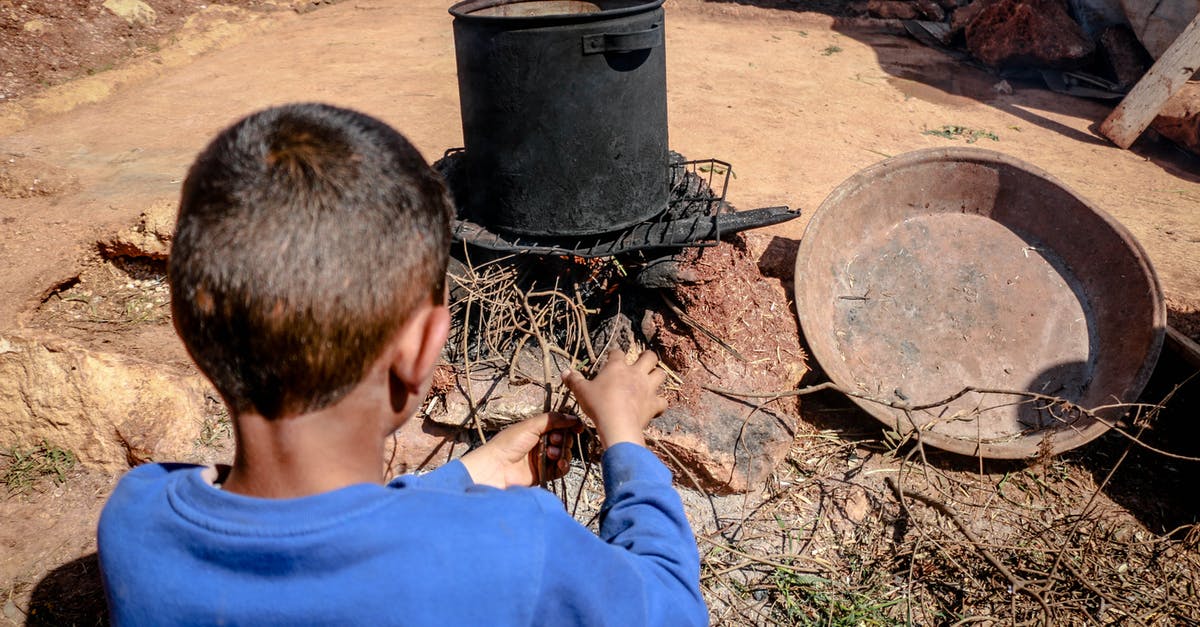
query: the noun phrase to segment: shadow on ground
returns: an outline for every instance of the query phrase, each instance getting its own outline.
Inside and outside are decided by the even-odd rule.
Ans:
[[[97,553],[92,553],[60,566],[49,573],[36,585],[32,594],[26,622],[26,626],[97,626],[109,624],[106,601],[103,591]]]
[[[1121,434],[1111,431],[1102,438],[1083,448],[1068,454],[1067,458],[1088,469],[1100,485],[1116,466],[1104,491],[1113,501],[1126,508],[1151,531],[1161,535],[1200,523],[1200,502],[1195,497],[1195,487],[1200,480],[1200,462],[1173,458],[1137,445]],[[1200,373],[1175,354],[1164,351],[1141,399],[1142,403],[1163,404],[1163,409],[1147,421],[1144,431],[1137,425],[1128,430],[1145,444],[1171,454],[1193,458],[1200,457],[1200,421],[1196,421],[1196,409],[1200,403]]]

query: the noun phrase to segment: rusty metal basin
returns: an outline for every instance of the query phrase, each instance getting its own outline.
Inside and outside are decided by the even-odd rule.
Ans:
[[[916,430],[925,444],[972,456],[1015,459],[1062,452],[1099,437],[1125,409],[1110,406],[1136,400],[1157,361],[1165,332],[1166,312],[1158,279],[1143,249],[1124,227],[1048,174],[1017,159],[980,148],[939,148],[900,155],[865,169],[844,182],[819,207],[805,233],[796,261],[795,294],[802,330],[817,361],[835,384],[855,395],[855,403],[900,434]],[[969,392],[945,404],[915,410],[970,388],[1028,393]],[[1099,419],[1046,398],[1060,398],[1097,411]]]

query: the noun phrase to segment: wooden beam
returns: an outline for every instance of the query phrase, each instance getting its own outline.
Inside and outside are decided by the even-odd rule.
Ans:
[[[1200,64],[1200,15],[1199,13],[1101,125],[1100,132],[1121,148],[1127,149],[1151,123],[1165,104],[1195,73]]]

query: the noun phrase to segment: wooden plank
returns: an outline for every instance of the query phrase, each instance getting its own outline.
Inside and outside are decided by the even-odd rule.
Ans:
[[[1200,345],[1179,331],[1168,325],[1166,335],[1166,347],[1181,356],[1190,364],[1194,367],[1200,368]]]
[[[1100,132],[1120,147],[1127,149],[1150,124],[1164,105],[1195,73],[1200,64],[1200,15],[1199,13],[1101,125]]]

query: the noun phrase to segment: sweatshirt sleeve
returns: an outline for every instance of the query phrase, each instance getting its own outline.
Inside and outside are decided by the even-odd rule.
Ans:
[[[536,624],[640,625],[708,625],[708,613],[699,588],[699,558],[695,537],[686,518],[680,497],[671,484],[671,472],[646,448],[627,442],[610,447],[602,458],[606,499],[602,509],[599,538],[570,517],[550,494],[538,501],[546,515],[545,559],[535,617]]]

